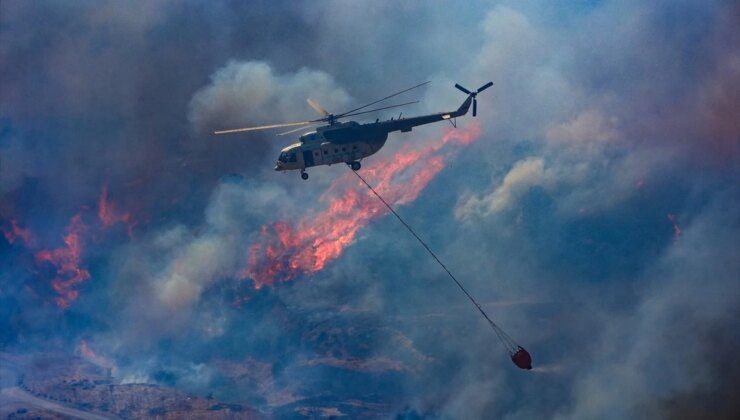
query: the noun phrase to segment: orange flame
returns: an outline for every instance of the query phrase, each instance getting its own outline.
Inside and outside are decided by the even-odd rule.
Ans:
[[[116,367],[114,362],[107,358],[96,354],[93,350],[88,344],[86,340],[82,339],[78,347],[79,353],[83,358],[92,363],[99,366],[111,369],[115,369]]]
[[[323,269],[327,262],[339,257],[345,248],[353,242],[358,231],[373,220],[388,213],[388,209],[361,184],[355,179],[353,174],[348,173],[333,182],[327,191],[320,198],[320,202],[326,203],[326,210],[318,214],[308,214],[296,223],[295,227],[285,220],[261,227],[259,241],[249,246],[247,266],[240,274],[240,278],[251,278],[257,290],[265,285],[272,285],[276,281],[288,281],[301,274],[310,274]],[[408,145],[392,156],[379,159],[369,168],[363,170],[363,175],[391,205],[403,205],[413,202],[434,177],[443,169],[448,154],[441,150],[446,145],[467,145],[480,138],[480,125],[475,124],[464,129],[446,130],[440,140],[428,143],[420,149],[414,149]]]
[[[35,254],[35,258],[38,263],[46,262],[52,265],[56,270],[55,277],[51,280],[52,288],[56,291],[58,295],[55,299],[56,304],[62,309],[66,309],[78,296],[77,286],[90,278],[89,272],[85,269],[80,267],[81,262],[82,242],[82,235],[86,229],[85,223],[81,220],[81,214],[77,213],[72,219],[67,229],[67,233],[63,239],[65,246],[52,250],[42,250]]]
[[[31,243],[32,239],[31,233],[29,229],[24,229],[20,228],[16,220],[11,218],[9,229],[3,228],[2,229],[3,234],[9,244],[13,245],[18,238],[22,239],[25,244],[28,245]]]
[[[673,233],[674,241],[677,241],[680,237],[682,233],[682,231],[678,223],[677,216],[671,213],[670,212],[667,216],[667,217],[671,222],[673,226]]]
[[[115,206],[108,198],[108,187],[104,184],[101,191],[101,194],[98,201],[98,217],[103,226],[107,228],[119,222],[126,224],[129,236],[131,236],[133,227],[135,224],[130,213],[129,212],[119,213],[116,210]]]
[[[88,346],[87,341],[83,339],[80,343],[79,348],[81,355],[87,359],[97,359],[97,356],[93,350]]]
[[[78,298],[77,286],[91,278],[87,269],[81,267],[81,256],[83,245],[83,235],[88,231],[88,227],[82,220],[82,213],[78,213],[72,218],[63,238],[64,246],[51,250],[41,250],[34,255],[37,264],[45,263],[52,266],[56,270],[51,283],[52,287],[57,294],[55,301],[60,308],[65,309],[69,307],[72,302]],[[130,213],[117,211],[116,206],[109,201],[107,185],[103,185],[98,202],[98,218],[101,224],[93,226],[93,228],[106,228],[118,223],[125,223],[130,237],[135,223]],[[29,229],[21,229],[15,220],[11,220],[9,229],[3,228],[2,231],[8,242],[12,244],[20,237],[28,248],[33,248],[33,237]],[[89,206],[82,209],[88,210]]]

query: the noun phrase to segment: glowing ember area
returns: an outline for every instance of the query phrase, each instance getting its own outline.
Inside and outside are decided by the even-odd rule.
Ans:
[[[673,214],[669,213],[667,217],[671,222],[673,226],[673,230],[674,234],[673,233],[674,240],[678,240],[680,237],[682,233],[682,231],[678,223],[677,216]]]
[[[88,347],[87,341],[83,339],[80,343],[79,348],[81,355],[87,359],[93,359],[97,358],[97,356],[92,349]]]
[[[115,369],[115,363],[109,359],[105,357],[97,355],[93,350],[84,339],[80,341],[78,348],[79,353],[83,358],[92,363],[99,366],[111,369]]]
[[[32,239],[30,230],[20,228],[16,220],[11,220],[9,228],[3,227],[2,230],[3,234],[6,239],[10,244],[14,244],[17,239],[21,239],[26,245],[30,244]]]
[[[35,259],[39,268],[53,268],[51,286],[56,293],[55,302],[60,308],[67,309],[72,302],[78,298],[78,285],[90,279],[90,275],[86,268],[81,267],[84,236],[92,229],[96,233],[103,228],[109,227],[118,223],[125,223],[130,237],[135,223],[130,213],[119,211],[109,199],[107,185],[103,185],[98,202],[97,215],[100,223],[89,227],[82,221],[82,216],[91,208],[83,207],[83,211],[74,216],[67,227],[63,238],[64,246],[56,249],[41,250],[35,253]],[[28,250],[38,249],[33,236],[29,229],[22,229],[14,219],[7,223],[0,223],[2,233],[11,245],[21,238]]]
[[[327,262],[339,257],[345,248],[353,242],[358,231],[373,220],[388,213],[388,209],[349,172],[334,181],[319,201],[325,205],[325,210],[307,214],[295,224],[285,221],[278,221],[261,228],[258,241],[249,247],[247,268],[241,272],[241,277],[253,279],[255,289],[278,281],[288,281],[301,274],[309,274],[323,269]],[[430,140],[419,150],[407,145],[392,156],[376,159],[361,169],[363,176],[390,204],[396,206],[412,203],[429,183],[445,166],[445,161],[457,146],[469,144],[480,137],[480,125],[472,124],[466,129],[447,129],[439,140]]]
[[[86,227],[79,213],[73,217],[64,237],[64,246],[53,250],[42,250],[35,254],[36,263],[47,263],[55,268],[56,273],[51,282],[53,288],[58,295],[55,299],[56,304],[61,308],[66,309],[78,296],[77,286],[90,278],[89,272],[81,267],[82,237]]]
[[[103,227],[109,227],[119,222],[126,224],[129,235],[131,235],[134,224],[131,214],[127,212],[119,213],[113,203],[109,201],[107,185],[103,185],[98,202],[98,217]]]

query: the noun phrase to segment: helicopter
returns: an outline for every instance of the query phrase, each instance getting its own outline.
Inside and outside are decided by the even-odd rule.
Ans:
[[[368,107],[430,83],[427,81],[395,93],[357,108],[338,114],[330,113],[311,97],[307,99],[308,105],[320,114],[321,118],[305,121],[214,131],[215,135],[298,126],[299,127],[277,135],[285,135],[304,129],[311,125],[326,123],[300,136],[298,142],[283,148],[275,164],[275,171],[300,170],[301,178],[307,180],[309,176],[305,169],[315,166],[344,163],[357,172],[361,167],[361,160],[376,153],[384,146],[390,132],[409,132],[416,126],[447,120],[456,128],[456,118],[467,114],[472,102],[473,109],[472,116],[477,116],[477,94],[492,86],[493,82],[488,82],[475,91],[471,91],[456,83],[454,87],[466,94],[467,98],[456,110],[406,118],[400,118],[361,124],[354,121],[342,122],[338,120],[349,117],[417,103],[418,101],[409,102],[358,112]]]

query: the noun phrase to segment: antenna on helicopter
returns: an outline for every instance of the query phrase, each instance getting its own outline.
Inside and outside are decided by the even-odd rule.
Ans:
[[[476,92],[472,92],[467,89],[459,84],[456,83],[455,86],[456,88],[469,95],[473,98],[473,110],[472,115],[474,118],[477,114],[477,100],[476,98],[477,94],[490,87],[493,85],[493,82],[489,82],[480,87]]]

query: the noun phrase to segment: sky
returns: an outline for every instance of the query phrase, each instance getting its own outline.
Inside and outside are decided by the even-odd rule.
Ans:
[[[280,416],[306,405],[392,418],[587,418],[735,417],[740,409],[735,398],[740,380],[735,351],[740,345],[740,31],[740,8],[736,2],[707,0],[653,1],[290,2],[160,1],[1,2],[0,10],[0,347],[11,352],[62,351],[111,367],[123,382],[150,382],[250,405]],[[429,256],[343,165],[311,168],[309,181],[271,169],[280,149],[294,140],[267,132],[214,138],[211,130],[315,118],[305,99],[311,96],[332,112],[350,109],[426,80],[431,84],[401,97],[422,102],[403,109],[403,116],[453,110],[465,99],[454,83],[473,89],[490,80],[495,84],[479,96],[478,117],[459,118],[457,130],[443,122],[391,135],[382,151],[364,160],[361,172],[424,239],[502,328],[534,356],[533,371],[517,370],[480,315]],[[398,117],[396,109],[357,120]]]

